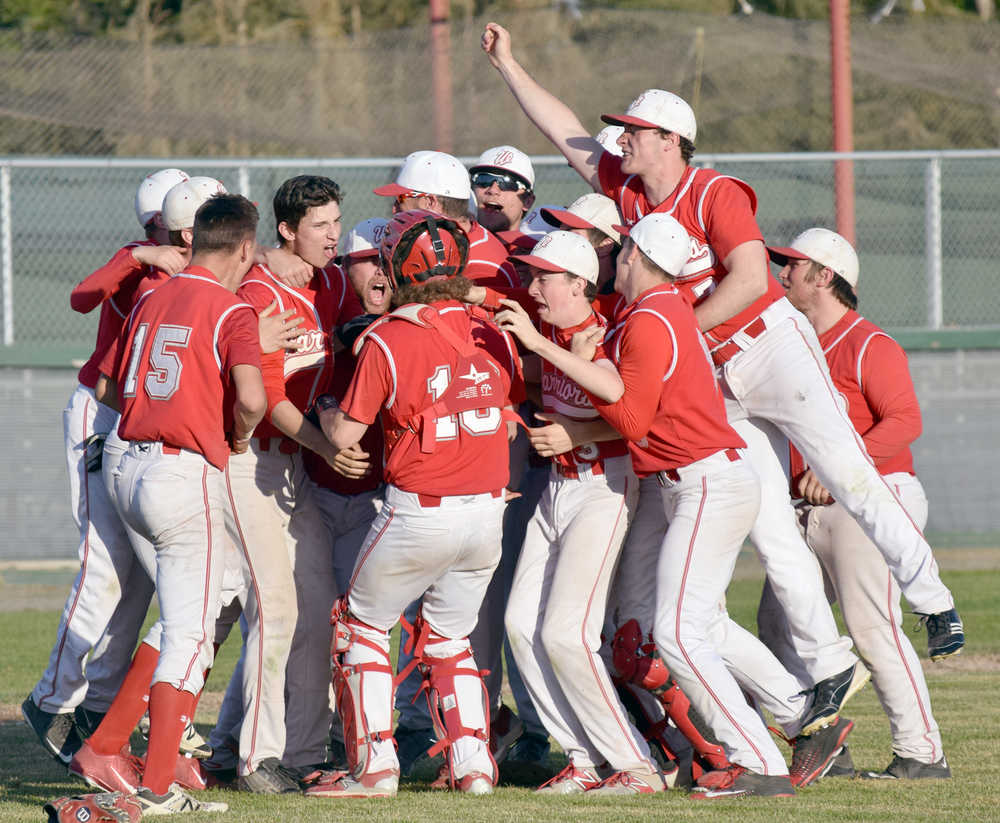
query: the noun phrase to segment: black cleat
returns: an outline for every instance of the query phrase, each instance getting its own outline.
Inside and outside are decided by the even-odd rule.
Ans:
[[[860,661],[847,670],[818,682],[812,689],[813,700],[802,725],[800,736],[811,735],[836,720],[844,704],[870,680],[870,673]]]
[[[915,759],[894,754],[893,760],[883,772],[876,772],[870,771],[858,772],[858,776],[864,779],[896,780],[903,779],[946,779],[951,777],[950,767],[944,757],[934,763],[924,763]]]
[[[964,627],[956,609],[953,608],[943,612],[932,614],[920,614],[920,620],[917,627],[926,625],[928,633],[928,656],[935,661],[960,653],[965,644]]]
[[[63,765],[68,765],[84,743],[77,730],[72,712],[54,714],[39,709],[30,694],[20,706],[25,721],[34,731],[42,745]]]
[[[792,741],[793,755],[789,775],[792,784],[798,788],[807,786],[827,774],[837,757],[844,750],[844,742],[853,727],[853,721],[839,716],[834,722],[810,735],[800,735]]]

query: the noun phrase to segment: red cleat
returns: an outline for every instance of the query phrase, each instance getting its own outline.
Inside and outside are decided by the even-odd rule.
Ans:
[[[110,792],[118,791],[130,795],[135,794],[141,782],[142,764],[139,759],[131,754],[128,745],[124,746],[120,752],[112,755],[97,754],[86,741],[68,765],[69,772],[79,777],[92,787]]]

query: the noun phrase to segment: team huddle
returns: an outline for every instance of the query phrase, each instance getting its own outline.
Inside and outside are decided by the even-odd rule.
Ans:
[[[216,180],[165,168],[142,181],[134,205],[146,239],[128,244],[72,291],[74,311],[101,309],[96,345],[64,414],[66,452],[82,559],[45,672],[21,710],[50,754],[101,793],[54,800],[49,819],[129,820],[144,815],[227,810],[190,793],[211,786],[322,798],[392,797],[420,759],[443,754],[434,789],[491,794],[506,762],[548,794],[629,795],[684,789],[697,801],[746,795],[785,797],[823,777],[949,778],[919,658],[902,629],[901,595],[928,630],[928,656],[936,660],[962,651],[963,626],[922,532],[928,507],[909,451],[922,426],[904,351],[857,311],[858,257],[845,237],[822,227],[807,228],[786,247],[766,246],[755,218],[757,195],[744,181],[691,165],[697,126],[689,104],[667,90],[647,89],[595,137],[514,60],[509,32],[491,22],[481,47],[526,114],[593,190],[568,206],[535,206],[531,159],[512,145],[488,148],[471,168],[441,151],[414,151],[380,195],[390,199],[392,217],[365,219],[341,237],[341,188],[326,176],[302,175],[284,181],[272,198],[277,245],[257,245],[258,208]],[[870,678],[890,721],[894,758],[882,772],[854,769],[842,707]],[[767,571],[755,635],[729,617],[724,596],[747,538]],[[210,739],[204,741],[191,722],[216,653],[235,625],[243,646]],[[789,765],[762,718],[766,711],[792,750]],[[149,739],[145,757],[133,756],[128,742],[137,725]],[[547,768],[551,740],[569,761],[556,775]],[[403,622],[398,664],[391,664],[390,632]],[[154,590],[160,619],[139,637]],[[515,708],[500,699],[504,656]],[[840,635],[829,604],[838,600],[850,638]]]

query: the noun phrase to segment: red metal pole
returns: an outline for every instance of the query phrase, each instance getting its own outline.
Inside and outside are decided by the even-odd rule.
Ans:
[[[849,0],[830,0],[831,40],[831,68],[833,132],[833,148],[835,152],[853,152],[853,122],[849,14]],[[837,231],[851,242],[855,244],[855,202],[854,169],[852,160],[836,160],[835,165],[835,196]]]
[[[453,122],[452,83],[450,67],[450,30],[449,17],[450,13],[449,0],[430,0],[429,13],[431,44],[432,84],[435,146],[437,150],[451,153],[453,149]]]

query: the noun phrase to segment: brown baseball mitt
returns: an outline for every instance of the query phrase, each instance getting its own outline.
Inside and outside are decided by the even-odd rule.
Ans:
[[[44,809],[48,816],[49,823],[135,823],[141,819],[141,807],[133,798],[120,792],[111,792],[62,797],[45,804]]]

